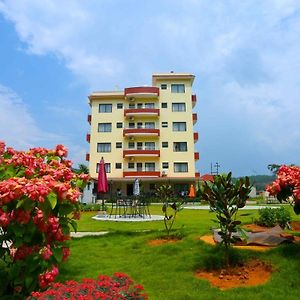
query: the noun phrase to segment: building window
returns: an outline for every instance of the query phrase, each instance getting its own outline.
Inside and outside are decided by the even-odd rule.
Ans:
[[[111,173],[111,164],[109,163],[105,163],[105,167],[106,173]],[[100,164],[98,162],[96,165],[96,173],[100,172],[99,171]]]
[[[173,122],[173,131],[186,131],[186,122]]]
[[[162,148],[168,148],[168,142],[162,142]]]
[[[145,171],[155,171],[155,163],[153,162],[146,162],[145,165]]]
[[[137,103],[137,108],[139,109],[143,108],[143,103]]]
[[[112,111],[112,104],[99,104],[99,113],[111,113]]]
[[[117,103],[117,109],[123,109],[123,103]]]
[[[167,162],[162,162],[162,168],[164,169],[168,169],[169,167],[169,163]]]
[[[173,145],[173,151],[176,152],[186,152],[187,150],[187,142],[174,142]]]
[[[144,128],[143,127],[143,123],[142,122],[138,122],[137,124],[137,128],[140,129]]]
[[[155,150],[155,142],[145,142],[145,150]]]
[[[115,169],[122,169],[122,163],[115,163]]]
[[[134,149],[135,147],[135,143],[133,142],[129,142],[128,145],[128,149]]]
[[[116,125],[117,128],[123,128],[123,123],[121,122],[117,122]]]
[[[111,152],[111,143],[98,143],[97,146],[97,152],[101,152],[99,153],[106,152]]]
[[[131,129],[135,128],[135,123],[131,122],[129,124],[129,128]]]
[[[161,88],[162,90],[166,90],[167,88],[167,84],[161,84]]]
[[[174,172],[188,172],[188,163],[174,163]]]
[[[143,143],[141,142],[137,142],[137,150],[142,150],[143,148]]]
[[[128,169],[134,169],[135,167],[135,163],[131,162],[129,162],[128,165]]]
[[[186,110],[186,104],[184,103],[172,103],[172,111],[175,112],[185,112]]]
[[[98,123],[98,132],[110,132],[112,131],[112,127],[111,123]]]
[[[145,108],[152,109],[154,109],[155,108],[155,104],[153,103],[145,103]]]
[[[168,126],[168,122],[162,122],[162,126],[163,128],[167,128]]]
[[[155,127],[155,122],[145,122],[145,128],[150,129],[154,129]]]
[[[185,93],[185,85],[183,84],[171,84],[171,93]]]
[[[129,105],[129,109],[135,109],[135,104],[134,103],[130,103]]]
[[[167,102],[163,102],[162,104],[161,102],[161,108],[167,108]]]
[[[122,142],[116,142],[116,148],[122,148]]]

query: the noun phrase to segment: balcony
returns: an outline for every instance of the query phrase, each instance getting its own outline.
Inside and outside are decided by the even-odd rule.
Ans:
[[[156,137],[160,136],[160,131],[159,129],[145,128],[128,128],[123,130],[123,136],[126,137],[143,136],[156,136]]]
[[[197,98],[195,94],[193,95],[192,96],[192,107],[194,108],[196,104],[197,100]]]
[[[90,142],[90,134],[87,134],[86,136],[86,140],[89,144]]]
[[[137,170],[134,169],[130,170],[123,171],[123,177],[126,178],[156,178],[160,177],[160,171],[141,170]]]
[[[194,113],[192,114],[193,124],[195,124],[197,123],[197,113]]]
[[[130,101],[134,101],[136,97],[137,98],[158,98],[159,94],[159,88],[155,87],[131,87],[129,88],[125,88],[124,91],[125,97],[129,99]]]
[[[196,143],[198,140],[199,135],[198,132],[194,132],[193,135],[194,139],[194,143]]]
[[[90,125],[91,125],[91,121],[92,117],[90,114],[87,116],[87,120]]]
[[[160,150],[156,150],[140,149],[125,149],[127,150],[123,150],[123,158],[128,157],[159,157],[160,155]]]
[[[195,152],[194,154],[194,158],[195,160],[199,160],[199,152]]]
[[[86,155],[86,161],[90,161],[90,154],[88,152]]]
[[[138,108],[136,109],[125,109],[124,112],[124,116],[127,117],[132,117],[136,116],[141,117],[139,116],[146,117],[157,117],[160,115],[160,111],[159,109],[149,108]]]

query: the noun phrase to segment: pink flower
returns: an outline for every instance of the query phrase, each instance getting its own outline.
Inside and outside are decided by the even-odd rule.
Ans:
[[[44,260],[49,260],[53,253],[52,253],[50,245],[45,246],[41,251],[41,254]]]
[[[67,148],[62,145],[57,145],[55,149],[56,156],[57,155],[61,157],[67,157],[68,153],[68,152]]]

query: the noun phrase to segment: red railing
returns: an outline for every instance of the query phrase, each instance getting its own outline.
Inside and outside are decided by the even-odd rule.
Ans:
[[[87,117],[87,120],[90,125],[91,123],[92,115],[91,117],[90,113]]]
[[[134,97],[135,93],[138,97],[139,94],[147,94],[151,95],[153,94],[155,96],[159,96],[159,88],[155,87],[131,87],[129,88],[125,88],[124,90],[125,98],[128,94],[129,95]]]
[[[154,115],[159,116],[160,114],[160,110],[158,109],[142,108],[138,108],[140,109],[125,109],[124,112],[124,116],[141,115]]]
[[[145,135],[145,136],[149,135],[154,136],[159,136],[160,134],[160,130],[158,129],[140,128],[135,128],[133,129],[124,129],[123,132],[123,136],[139,135],[141,136]]]
[[[90,142],[90,134],[87,134],[86,136],[86,140],[89,144]]]
[[[134,156],[155,156],[159,157],[160,155],[160,150],[145,150],[132,149],[128,150],[124,150],[123,153],[123,157]]]

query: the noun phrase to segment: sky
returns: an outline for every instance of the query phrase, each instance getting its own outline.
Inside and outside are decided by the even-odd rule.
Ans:
[[[197,104],[194,110],[199,115],[194,130],[199,132],[199,140],[196,144],[196,151],[200,151],[200,158],[195,168],[202,174],[209,173],[211,164],[220,163],[220,172],[232,171],[234,176],[269,174],[267,164],[300,164],[300,1],[296,0],[142,0],[63,0],[0,0],[0,140],[22,151],[32,147],[45,147],[52,148],[57,144],[63,144],[69,148],[69,158],[76,164],[85,163],[85,155],[90,149],[85,137],[89,130],[87,116],[90,112],[87,96],[94,90],[119,90],[132,86],[151,85],[151,74],[170,71],[191,73],[195,75],[193,90],[197,95]]]

